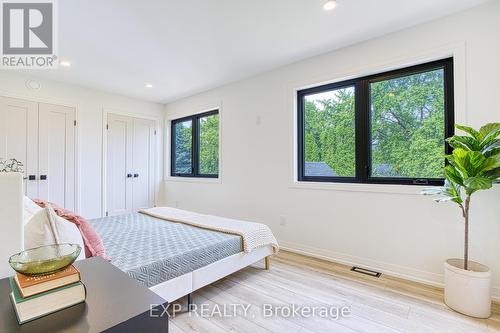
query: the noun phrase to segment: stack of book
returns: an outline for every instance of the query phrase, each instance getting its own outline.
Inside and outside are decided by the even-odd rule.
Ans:
[[[52,274],[40,276],[29,276],[18,273],[10,279],[11,292],[10,295],[16,314],[19,323],[21,324],[74,305],[85,301],[86,295],[85,287],[80,280],[80,273],[72,264],[65,269]]]

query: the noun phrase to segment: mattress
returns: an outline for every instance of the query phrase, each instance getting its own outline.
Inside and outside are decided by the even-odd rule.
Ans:
[[[102,238],[106,253],[111,259],[111,263],[130,276],[148,287],[153,286],[182,275],[242,251],[242,240],[240,236],[232,235],[159,219],[140,213],[132,213],[130,214],[94,219],[89,221]]]

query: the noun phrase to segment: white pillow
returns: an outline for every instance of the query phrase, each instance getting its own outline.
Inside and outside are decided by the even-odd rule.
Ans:
[[[79,244],[82,250],[77,260],[85,259],[85,254],[83,240],[79,230],[76,225],[68,221],[61,217],[57,216],[52,207],[47,207],[41,209],[33,215],[29,222],[24,227],[24,243],[26,249],[47,245],[64,243]]]
[[[33,215],[38,212],[43,209],[40,207],[34,202],[29,198],[26,196],[24,196],[24,204],[23,225],[26,225],[33,216]]]

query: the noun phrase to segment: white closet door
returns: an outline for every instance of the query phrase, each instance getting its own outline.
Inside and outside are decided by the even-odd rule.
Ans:
[[[39,106],[39,194],[40,198],[53,202],[63,207],[71,210],[75,210],[75,189],[76,185],[75,168],[75,109],[70,107],[40,103]]]
[[[107,135],[107,171],[106,175],[107,183],[106,185],[107,215],[118,215],[126,213],[132,210],[132,187],[133,173],[132,169],[133,123],[132,118],[112,114],[108,114]]]
[[[154,137],[155,125],[154,121],[144,119],[134,118],[133,123],[133,177],[133,210],[136,211],[142,208],[148,208],[153,206],[154,202],[154,154],[155,142]]]
[[[25,192],[30,197],[35,198],[39,197],[37,180],[38,170],[38,103],[24,100],[4,97],[0,97],[0,158],[8,159],[14,158],[24,163],[25,177],[32,176],[31,178],[35,177],[35,179],[25,181]]]

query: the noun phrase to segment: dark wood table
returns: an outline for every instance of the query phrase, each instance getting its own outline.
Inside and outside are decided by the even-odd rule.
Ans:
[[[164,333],[168,332],[168,317],[165,313],[162,317],[163,310],[168,304],[165,300],[100,257],[96,257],[76,262],[75,266],[80,270],[82,282],[86,285],[87,295],[86,302],[74,306],[21,325],[18,324],[9,296],[11,290],[8,279],[0,279],[0,332],[7,332],[11,333],[20,332],[48,332],[160,332]],[[154,316],[150,316],[151,306],[157,307],[153,311]]]

